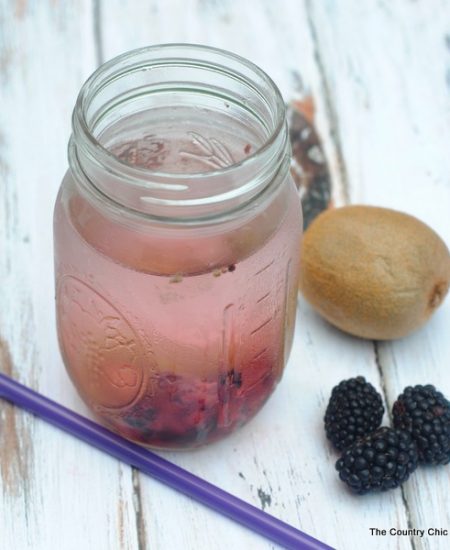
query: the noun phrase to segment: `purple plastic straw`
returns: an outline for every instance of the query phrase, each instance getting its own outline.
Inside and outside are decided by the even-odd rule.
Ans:
[[[44,419],[48,422],[149,475],[260,534],[286,548],[298,550],[308,549],[315,550],[333,550],[329,546],[283,522],[175,465],[148,450],[121,437],[90,420],[53,401],[0,373],[0,396]]]

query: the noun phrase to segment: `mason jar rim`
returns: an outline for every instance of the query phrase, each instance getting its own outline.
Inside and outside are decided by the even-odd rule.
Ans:
[[[190,43],[165,43],[137,48],[116,56],[99,66],[84,83],[78,95],[72,117],[72,125],[75,137],[78,142],[79,134],[84,138],[84,142],[90,154],[105,162],[124,167],[137,178],[148,176],[169,180],[173,179],[178,181],[213,177],[231,172],[236,169],[249,166],[262,156],[270,149],[285,126],[286,108],[280,90],[268,74],[254,63],[239,55],[226,50],[206,45]],[[167,53],[181,50],[196,52],[212,53],[225,60],[228,59],[237,63],[250,70],[267,84],[274,99],[275,117],[276,123],[263,143],[250,154],[244,158],[227,166],[207,171],[182,173],[159,170],[129,164],[119,159],[94,136],[86,118],[86,110],[92,97],[105,86],[113,80],[122,76],[131,70],[143,69],[149,62],[136,65],[127,65],[117,71],[108,74],[110,70],[147,53],[151,54],[159,51]],[[200,60],[178,55],[172,59],[187,65]],[[219,64],[205,62],[205,65],[216,67],[231,75],[240,74]],[[162,63],[167,63],[169,58],[161,58]]]

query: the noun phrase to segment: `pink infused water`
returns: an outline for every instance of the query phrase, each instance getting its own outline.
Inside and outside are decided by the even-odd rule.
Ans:
[[[129,220],[102,212],[78,189],[68,173],[55,210],[55,243],[58,331],[61,349],[69,373],[81,396],[104,424],[130,439],[149,446],[170,449],[194,447],[219,438],[246,422],[261,408],[279,381],[291,347],[296,309],[300,213],[300,205],[292,182],[274,200],[271,208],[248,215],[246,219],[199,230],[194,226],[180,229],[149,224],[145,230]],[[259,146],[257,138],[243,125],[239,132],[214,132],[201,121],[208,119],[202,111],[197,119],[181,109],[169,116],[155,109],[150,120],[128,117],[119,132],[117,127],[103,133],[101,140],[123,163],[144,168],[172,173],[193,173],[224,168],[242,160]],[[114,137],[125,133],[128,141],[116,141]]]

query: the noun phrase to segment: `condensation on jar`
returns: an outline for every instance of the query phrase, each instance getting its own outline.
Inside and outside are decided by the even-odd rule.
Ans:
[[[280,379],[291,348],[296,310],[301,225],[301,203],[289,173],[290,153],[283,101],[277,87],[264,72],[249,62],[228,52],[194,45],[168,45],[132,51],[104,64],[83,85],[73,113],[73,131],[69,146],[69,166],[56,201],[54,223],[57,325],[60,348],[67,370],[80,395],[103,424],[134,441],[155,448],[175,449],[195,447],[222,437],[252,418],[272,393]]]

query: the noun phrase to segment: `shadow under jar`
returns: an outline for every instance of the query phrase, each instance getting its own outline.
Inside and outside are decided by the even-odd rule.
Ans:
[[[270,396],[282,374],[291,347],[295,320],[301,230],[302,222],[300,201],[289,171],[290,153],[283,100],[273,81],[255,65],[231,53],[202,46],[176,44],[151,47],[125,53],[100,67],[83,85],[73,113],[73,132],[69,146],[69,167],[56,201],[54,223],[57,321],[60,346],[65,365],[79,393],[101,422],[125,437],[151,447],[170,449],[192,448],[220,438],[248,421]]]

